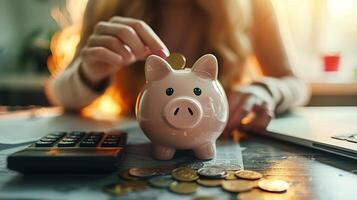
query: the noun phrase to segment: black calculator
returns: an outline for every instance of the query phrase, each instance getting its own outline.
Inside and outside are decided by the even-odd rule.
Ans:
[[[113,131],[105,132],[95,131],[91,132],[75,131],[70,132],[53,132],[43,137],[23,150],[14,153],[7,157],[7,168],[23,173],[107,173],[117,170],[118,168],[120,156],[123,152],[127,137],[127,133],[120,131]]]

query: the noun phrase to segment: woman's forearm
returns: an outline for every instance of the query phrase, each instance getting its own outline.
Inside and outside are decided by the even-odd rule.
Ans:
[[[79,68],[81,63],[80,58],[77,58],[70,66],[60,74],[54,78],[50,83],[49,94],[50,99],[54,104],[59,105],[69,110],[79,110],[84,107],[88,105],[96,98],[102,93],[95,91],[86,85],[81,77]]]

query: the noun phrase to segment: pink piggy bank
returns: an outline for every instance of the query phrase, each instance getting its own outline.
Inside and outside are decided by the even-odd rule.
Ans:
[[[215,156],[216,150],[216,140],[225,128],[228,117],[228,104],[226,95],[221,85],[217,79],[218,71],[218,65],[216,56],[209,54],[203,56],[190,68],[179,70],[173,70],[169,64],[163,59],[154,55],[149,56],[146,61],[145,68],[146,85],[141,92],[138,97],[136,105],[136,115],[138,123],[146,135],[152,142],[152,153],[155,158],[161,160],[168,160],[174,157],[175,150],[192,149],[196,157],[200,159],[211,159]]]

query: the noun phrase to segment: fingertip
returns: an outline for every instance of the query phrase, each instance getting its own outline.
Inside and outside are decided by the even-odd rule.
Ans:
[[[153,54],[155,54],[160,57],[164,59],[168,59],[167,58],[170,54],[168,50],[166,49],[161,49],[157,51]]]
[[[162,49],[162,51],[167,58],[170,54],[169,50],[166,48],[164,49]]]
[[[117,54],[114,54],[114,53],[107,59],[111,59],[110,60],[115,67],[120,65],[122,64],[124,60],[122,56]]]

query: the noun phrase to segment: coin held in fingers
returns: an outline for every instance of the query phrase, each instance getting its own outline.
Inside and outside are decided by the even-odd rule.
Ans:
[[[171,53],[169,57],[168,55],[167,61],[173,68],[177,70],[182,69],[184,68],[186,64],[186,60],[185,56],[181,55],[183,54],[177,53]]]

